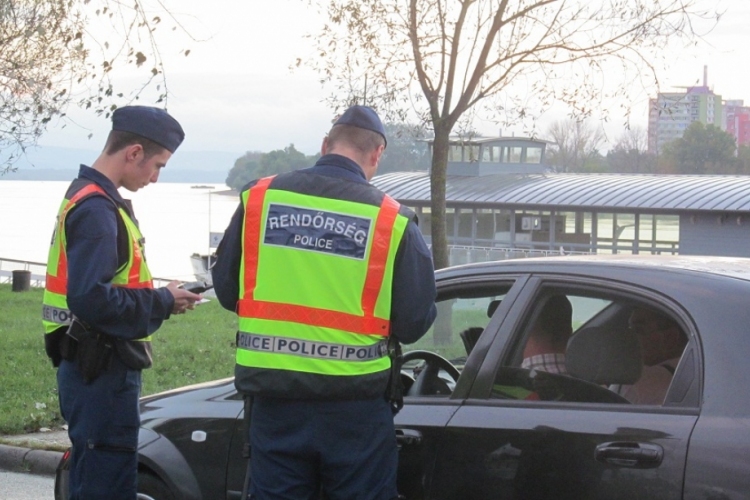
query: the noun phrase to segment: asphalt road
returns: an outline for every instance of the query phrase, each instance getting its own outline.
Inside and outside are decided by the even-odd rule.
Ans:
[[[9,472],[0,470],[0,500],[50,500],[54,499],[54,477],[47,475],[39,475],[27,473],[23,473]]]

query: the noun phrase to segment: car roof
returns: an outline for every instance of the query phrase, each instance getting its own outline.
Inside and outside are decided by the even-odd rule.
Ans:
[[[710,274],[735,278],[750,282],[750,258],[706,256],[664,255],[577,255],[512,259],[454,266],[437,271],[436,276],[439,279],[465,274],[499,273],[504,272],[535,272],[543,271],[552,272],[569,271],[593,273],[607,269],[624,268],[635,270],[677,272]]]

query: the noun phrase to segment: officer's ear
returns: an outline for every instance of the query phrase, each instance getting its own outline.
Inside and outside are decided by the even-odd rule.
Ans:
[[[139,163],[143,157],[145,153],[142,144],[134,143],[127,146],[123,149],[124,155],[127,162]]]
[[[377,168],[378,165],[383,153],[385,149],[385,145],[380,145],[372,151],[371,156],[371,163]]]

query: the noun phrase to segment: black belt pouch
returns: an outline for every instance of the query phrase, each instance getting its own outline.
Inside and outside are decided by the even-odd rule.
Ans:
[[[89,329],[81,321],[74,319],[67,332],[67,336],[74,340],[75,348],[75,360],[85,382],[89,383],[93,381],[109,368],[113,353],[113,342],[112,338],[102,333]]]

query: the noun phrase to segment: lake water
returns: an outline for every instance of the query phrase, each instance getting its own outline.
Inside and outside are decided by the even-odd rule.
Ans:
[[[203,184],[196,186],[185,183],[155,183],[134,193],[121,189],[122,197],[131,199],[142,231],[146,239],[146,254],[151,272],[155,277],[188,280],[194,280],[190,258],[193,253],[207,253],[209,249],[209,233],[224,231],[237,207],[238,197],[234,195],[220,194],[228,189],[224,184]],[[58,209],[69,183],[62,181],[0,181],[0,259],[12,259],[46,263],[53,228]]]

